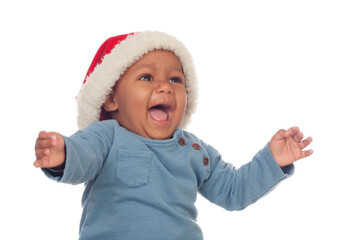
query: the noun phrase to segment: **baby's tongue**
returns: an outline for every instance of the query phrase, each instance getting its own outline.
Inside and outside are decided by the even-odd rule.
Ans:
[[[167,112],[161,109],[155,108],[151,108],[150,110],[149,108],[149,113],[153,119],[154,119],[158,121],[166,121],[168,119],[168,115]]]

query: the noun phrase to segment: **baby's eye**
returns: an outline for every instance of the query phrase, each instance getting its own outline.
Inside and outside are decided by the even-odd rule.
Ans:
[[[169,82],[174,83],[182,83],[182,82],[181,78],[175,77],[174,77],[170,79]]]
[[[148,81],[152,81],[152,77],[149,75],[145,75],[143,76],[138,80]]]

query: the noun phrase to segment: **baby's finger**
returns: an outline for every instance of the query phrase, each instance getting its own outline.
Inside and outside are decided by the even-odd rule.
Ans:
[[[285,132],[284,137],[294,136],[298,133],[296,132],[299,132],[299,128],[297,127],[292,127],[290,128]]]
[[[43,163],[42,164],[42,160],[37,160],[34,162],[34,166],[37,168],[42,167]]]
[[[300,145],[301,149],[303,149],[307,147],[312,141],[313,139],[310,137],[308,137],[308,138],[301,142],[300,141]]]
[[[301,158],[304,158],[309,156],[313,154],[313,150],[305,150],[307,151],[302,151],[301,154]]]
[[[300,132],[297,132],[295,136],[293,138],[295,141],[299,143],[303,138],[304,137],[303,133],[299,131]]]
[[[39,167],[44,167],[46,162],[48,165],[49,159],[50,150],[49,149],[45,149],[43,150],[38,150],[35,152],[36,158],[35,163],[34,161],[34,166],[38,168]]]
[[[54,147],[56,143],[56,139],[52,138],[48,139],[37,139],[36,143],[35,144],[35,150],[40,149],[49,148]]]
[[[49,133],[51,132],[41,131],[38,136],[38,139],[47,139],[52,138],[50,137],[54,134]]]
[[[37,168],[46,168],[48,164],[49,160],[48,162],[48,159],[38,159],[40,160],[36,160],[34,163],[34,166]]]
[[[35,151],[36,160],[40,160],[46,157],[46,158],[48,157],[50,153],[50,149],[46,148],[47,149],[39,149]]]

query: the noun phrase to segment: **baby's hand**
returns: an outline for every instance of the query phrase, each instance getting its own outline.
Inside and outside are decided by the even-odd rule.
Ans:
[[[62,165],[65,161],[65,145],[63,137],[59,133],[42,131],[40,132],[36,141],[35,148],[36,160],[33,165],[38,168],[53,168]]]
[[[312,142],[312,138],[308,137],[307,139],[303,140],[303,133],[301,133],[298,127],[293,127],[286,131],[284,130],[279,130],[272,138],[269,144],[270,150],[275,160],[281,168],[282,167],[291,164],[296,161],[303,158],[310,156],[313,152],[313,150],[307,150],[301,151],[306,147]]]

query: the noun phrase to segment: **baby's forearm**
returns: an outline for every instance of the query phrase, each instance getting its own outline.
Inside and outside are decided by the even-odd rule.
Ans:
[[[212,202],[229,210],[241,210],[245,208],[249,205],[255,202],[260,198],[271,191],[278,183],[292,175],[294,171],[294,166],[290,165],[285,169],[280,168],[274,159],[267,145],[266,147],[258,152],[250,162],[237,169],[230,164],[223,161],[220,157],[215,161],[212,162],[213,166],[212,169],[211,176],[203,185],[200,190],[203,195]]]

